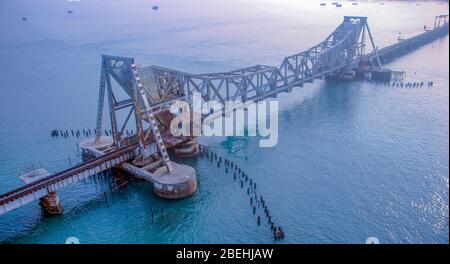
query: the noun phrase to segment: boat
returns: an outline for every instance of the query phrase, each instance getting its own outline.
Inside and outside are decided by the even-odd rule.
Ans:
[[[320,3],[320,6],[326,6],[326,3]]]
[[[336,4],[336,7],[342,7],[342,4]]]
[[[160,8],[156,5],[155,5],[153,6],[152,7],[153,10],[158,10]]]

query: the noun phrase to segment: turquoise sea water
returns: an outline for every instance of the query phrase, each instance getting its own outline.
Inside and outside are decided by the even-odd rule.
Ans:
[[[358,7],[343,1],[343,8],[320,7],[318,1],[287,0],[221,1],[194,0],[124,1],[2,0],[0,4],[0,183],[0,193],[22,185],[16,176],[16,169],[39,160],[51,172],[69,167],[68,156],[77,161],[76,139],[56,139],[50,137],[50,129],[94,128],[101,54],[133,56],[140,65],[158,65],[190,72],[219,72],[257,64],[279,65],[285,56],[301,51],[321,41],[340,23],[344,15],[367,15],[377,46],[382,47],[395,42],[400,31],[405,38],[421,32],[424,24],[431,26],[435,15],[448,14],[448,5],[437,2],[387,2],[382,6],[377,2],[360,1]],[[448,243],[449,221],[449,95],[448,36],[392,62],[388,67],[407,72],[407,81],[432,80],[436,84],[430,88],[396,88],[368,83],[329,84],[319,80],[279,97],[279,142],[275,148],[258,148],[258,138],[249,137],[200,138],[202,142],[224,156],[236,161],[258,184],[258,190],[266,199],[274,221],[286,230],[285,243],[364,243],[367,237],[375,236],[383,243]],[[186,161],[194,166],[198,172],[199,187],[195,196],[179,201],[165,201],[154,196],[148,183],[131,183],[124,189],[104,198],[105,185],[90,183],[74,185],[59,192],[65,212],[59,217],[45,218],[36,202],[0,217],[0,241],[11,243],[64,243],[67,237],[76,236],[83,243],[268,243],[274,242],[266,225],[257,226],[247,195],[230,175],[202,158]],[[158,12],[151,9],[153,4],[159,4]],[[164,207],[164,217],[158,212]],[[151,209],[155,212],[152,224]]]

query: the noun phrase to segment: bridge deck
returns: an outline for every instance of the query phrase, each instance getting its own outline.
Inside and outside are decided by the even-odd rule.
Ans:
[[[437,38],[448,34],[449,30],[449,25],[450,24],[446,23],[436,28],[431,30],[427,30],[420,34],[407,39],[405,39],[393,44],[377,50],[378,56],[379,56],[385,59],[390,59],[394,57],[398,54],[404,53],[412,48],[416,48],[422,45],[434,40]],[[363,57],[363,59],[370,60],[374,59],[376,55],[374,52],[372,52]]]
[[[72,183],[78,182],[98,173],[111,168],[133,158],[134,158],[137,144],[128,146],[81,164],[54,174],[48,177],[23,186],[7,193],[0,195],[0,215],[45,196],[50,192],[54,191]]]

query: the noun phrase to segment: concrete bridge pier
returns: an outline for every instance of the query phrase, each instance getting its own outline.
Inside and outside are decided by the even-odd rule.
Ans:
[[[40,204],[45,213],[51,215],[57,215],[62,214],[63,209],[58,195],[55,191],[53,191],[48,193],[48,195],[41,198],[40,199]]]
[[[96,157],[98,157],[104,154],[109,149],[113,148],[114,144],[114,139],[110,136],[100,136],[99,140],[98,140],[94,137],[89,138],[84,140],[80,142],[79,146],[81,150],[81,153],[83,161],[87,161]]]
[[[196,191],[197,187],[196,172],[194,168],[190,166],[176,163],[172,161],[173,171],[169,172],[168,171],[166,166],[163,166],[157,169],[153,174],[154,176],[153,181],[154,193],[158,196],[162,198],[169,199],[180,199],[188,197],[192,195]]]
[[[120,167],[138,179],[145,180],[153,183],[153,190],[156,196],[166,199],[180,199],[185,198],[191,195],[196,191],[197,187],[196,172],[194,168],[190,166],[173,162],[171,160],[172,171],[168,171],[167,166],[163,166],[161,159],[155,159],[153,160],[149,159],[144,161],[134,161],[130,163],[126,162],[121,164]]]
[[[174,152],[177,157],[184,158],[188,158],[193,157],[199,154],[199,145],[196,138],[194,138],[190,140],[176,145],[175,147],[174,145]]]

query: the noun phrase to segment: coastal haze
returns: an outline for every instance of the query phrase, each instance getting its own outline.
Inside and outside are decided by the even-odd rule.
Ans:
[[[162,66],[193,73],[221,72],[261,64],[279,66],[284,57],[305,50],[323,40],[347,15],[366,16],[376,44],[380,48],[395,43],[400,35],[405,38],[422,33],[424,25],[432,28],[435,15],[448,14],[448,3],[436,1],[384,1],[358,1],[358,6],[343,0],[341,9],[332,6],[331,1],[269,0],[214,1],[202,0],[121,1],[3,0],[0,4],[0,80],[0,194],[22,185],[15,170],[39,160],[47,170],[54,172],[70,167],[69,161],[78,162],[76,138],[59,139],[50,137],[51,129],[94,128],[96,115],[101,54],[134,57],[137,64]],[[406,82],[434,81],[433,87],[400,88],[363,82],[333,84],[318,80],[278,97],[280,111],[278,144],[273,148],[260,148],[256,137],[201,137],[200,141],[225,157],[235,161],[258,183],[258,189],[270,206],[273,219],[287,232],[283,243],[364,243],[368,237],[377,237],[381,243],[449,243],[449,100],[448,35],[391,62],[386,67],[406,72]],[[77,237],[81,243],[273,243],[273,238],[265,225],[257,226],[255,217],[250,210],[248,197],[230,175],[206,160],[200,158],[183,161],[197,169],[198,191],[191,197],[178,201],[165,201],[154,196],[150,183],[131,182],[126,188],[104,198],[102,184],[76,184],[59,192],[65,213],[57,217],[44,217],[39,206],[34,203],[0,217],[0,243],[64,243],[68,237]],[[164,207],[164,215],[156,214],[152,224],[151,211],[157,212]],[[152,10],[152,5],[159,5],[159,10]]]

